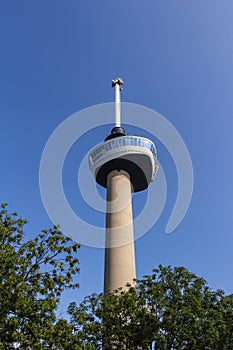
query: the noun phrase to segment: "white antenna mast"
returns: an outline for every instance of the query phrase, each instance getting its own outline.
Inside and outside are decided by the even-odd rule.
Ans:
[[[122,90],[122,86],[124,83],[124,81],[120,78],[115,79],[117,80],[112,80],[112,87],[115,87],[115,127],[121,127],[121,108],[120,91]]]

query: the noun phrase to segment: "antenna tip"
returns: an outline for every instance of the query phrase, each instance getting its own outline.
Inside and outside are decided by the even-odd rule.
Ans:
[[[114,80],[112,80],[112,87],[115,87],[117,84],[121,87],[124,83],[124,82],[122,78],[118,78]]]

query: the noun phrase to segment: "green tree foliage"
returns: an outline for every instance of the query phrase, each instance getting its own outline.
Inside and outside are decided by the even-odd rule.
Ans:
[[[66,324],[64,320],[56,322],[55,312],[62,292],[68,288],[75,288],[79,286],[74,281],[74,275],[79,272],[78,261],[76,254],[79,244],[72,242],[70,238],[64,236],[57,226],[48,230],[44,230],[34,239],[25,240],[25,234],[24,227],[27,222],[23,219],[18,217],[16,213],[11,214],[7,213],[6,204],[2,204],[0,212],[0,240],[1,244],[0,257],[0,349],[13,349],[16,343],[20,345],[20,349],[41,349],[48,348],[48,344],[56,339],[57,334],[61,333],[62,337],[60,341],[64,347],[65,339],[65,331],[70,333],[70,326]],[[64,325],[63,334],[61,331],[63,321]]]
[[[74,303],[70,304],[68,311],[70,315],[74,333],[82,343],[94,350],[102,349],[102,342],[105,349],[141,349],[160,350],[179,349],[198,350],[207,349],[218,350],[233,349],[233,296],[225,296],[222,290],[213,291],[208,287],[205,280],[188,271],[183,267],[177,267],[173,269],[169,266],[164,268],[160,265],[152,274],[137,281],[137,288],[131,288],[126,292],[119,290],[115,294],[101,295],[92,295],[88,297],[78,306]]]

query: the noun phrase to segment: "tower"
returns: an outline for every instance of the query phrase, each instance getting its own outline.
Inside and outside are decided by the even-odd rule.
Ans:
[[[147,138],[131,135],[127,135],[121,125],[121,111],[120,92],[122,88],[123,82],[122,78],[118,78],[112,81],[112,85],[115,89],[115,126],[103,142],[94,148],[89,155],[89,166],[96,180],[96,182],[107,189],[106,231],[105,258],[104,283],[104,288],[105,292],[113,292],[118,288],[127,289],[126,285],[129,283],[133,285],[136,275],[134,245],[133,215],[132,212],[132,192],[138,192],[146,189],[154,178],[158,169],[156,148],[154,143]]]

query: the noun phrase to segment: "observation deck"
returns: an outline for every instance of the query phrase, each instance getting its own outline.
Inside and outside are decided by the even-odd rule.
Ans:
[[[95,147],[91,152],[89,156],[89,166],[95,178],[97,183],[106,188],[107,188],[107,175],[114,170],[125,170],[129,174],[134,193],[135,192],[142,191],[148,187],[149,183],[153,181],[158,170],[157,153],[155,145],[152,141],[146,138],[137,136],[126,135],[124,136],[120,136],[110,139],[107,138],[103,143]]]

